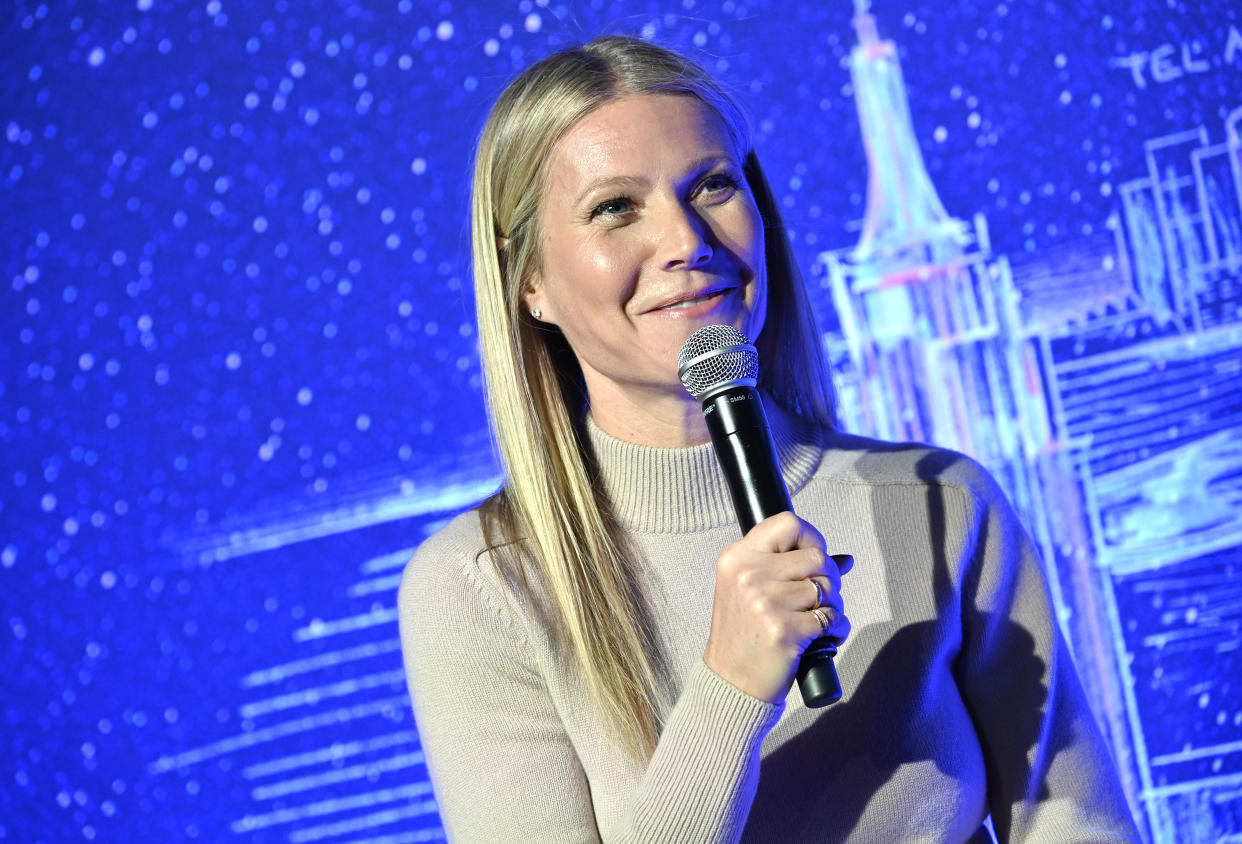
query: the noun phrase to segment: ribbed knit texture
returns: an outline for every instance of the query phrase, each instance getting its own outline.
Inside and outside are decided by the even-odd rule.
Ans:
[[[485,553],[478,513],[465,513],[423,544],[406,570],[400,597],[403,649],[418,726],[449,839],[467,842],[673,842],[972,841],[990,811],[1002,841],[1137,841],[1109,759],[1055,626],[1038,560],[995,484],[976,464],[951,453],[802,430],[768,404],[778,449],[797,512],[823,531],[832,553],[853,553],[857,564],[844,580],[843,597],[854,629],[836,660],[847,699],[827,709],[806,710],[795,688],[781,707],[751,698],[710,671],[701,661],[711,617],[716,556],[740,534],[710,445],[660,450],[621,442],[590,426],[588,433],[606,494],[626,531],[671,676],[661,738],[651,759],[632,759],[622,750],[595,711],[576,667],[567,660],[555,632],[542,628],[541,595],[516,595]]]
[[[625,442],[603,432],[588,419],[588,437],[600,464],[605,488],[619,522],[629,530],[640,533],[682,533],[731,526],[736,530],[736,518],[726,482],[719,468],[711,443],[677,449],[647,447]],[[772,431],[783,475],[792,495],[800,491],[818,467],[822,453],[820,448],[799,438],[797,428],[775,409],[768,412],[774,422]]]

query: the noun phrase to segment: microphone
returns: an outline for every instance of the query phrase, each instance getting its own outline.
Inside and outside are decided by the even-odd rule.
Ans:
[[[696,330],[683,344],[678,357],[678,375],[685,389],[701,403],[716,455],[727,482],[743,536],[763,518],[794,509],[780,470],[775,447],[757,387],[758,352],[745,335],[729,325],[707,325]],[[830,637],[820,637],[810,644],[800,659],[796,678],[806,707],[815,708],[827,706],[840,700],[843,694],[833,661],[838,647]]]

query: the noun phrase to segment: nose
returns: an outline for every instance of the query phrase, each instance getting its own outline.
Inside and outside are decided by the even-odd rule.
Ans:
[[[709,226],[694,209],[678,202],[670,204],[661,236],[662,265],[666,270],[691,269],[708,262],[714,254]]]

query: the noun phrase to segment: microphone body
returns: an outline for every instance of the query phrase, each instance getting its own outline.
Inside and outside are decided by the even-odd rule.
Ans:
[[[757,379],[757,354],[741,332],[726,326],[708,326],[695,332],[686,342],[679,357],[679,373],[688,390],[700,400],[716,454],[725,477],[743,535],[766,517],[794,509],[779,466],[779,462],[762,401],[755,387]],[[843,693],[833,661],[838,649],[834,640],[823,636],[810,644],[800,659],[796,678],[806,707],[824,707],[840,700]],[[706,364],[712,384],[696,382],[695,375],[702,375]]]
[[[703,412],[721,468],[726,479],[743,535],[766,517],[794,508],[780,471],[774,444],[762,402],[756,390],[746,386],[736,386],[719,392],[703,402]]]

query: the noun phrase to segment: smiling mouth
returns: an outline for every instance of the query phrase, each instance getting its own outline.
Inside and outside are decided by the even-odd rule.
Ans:
[[[658,310],[666,311],[688,309],[731,293],[736,288],[730,287],[725,287],[706,291],[698,296],[661,307]]]

